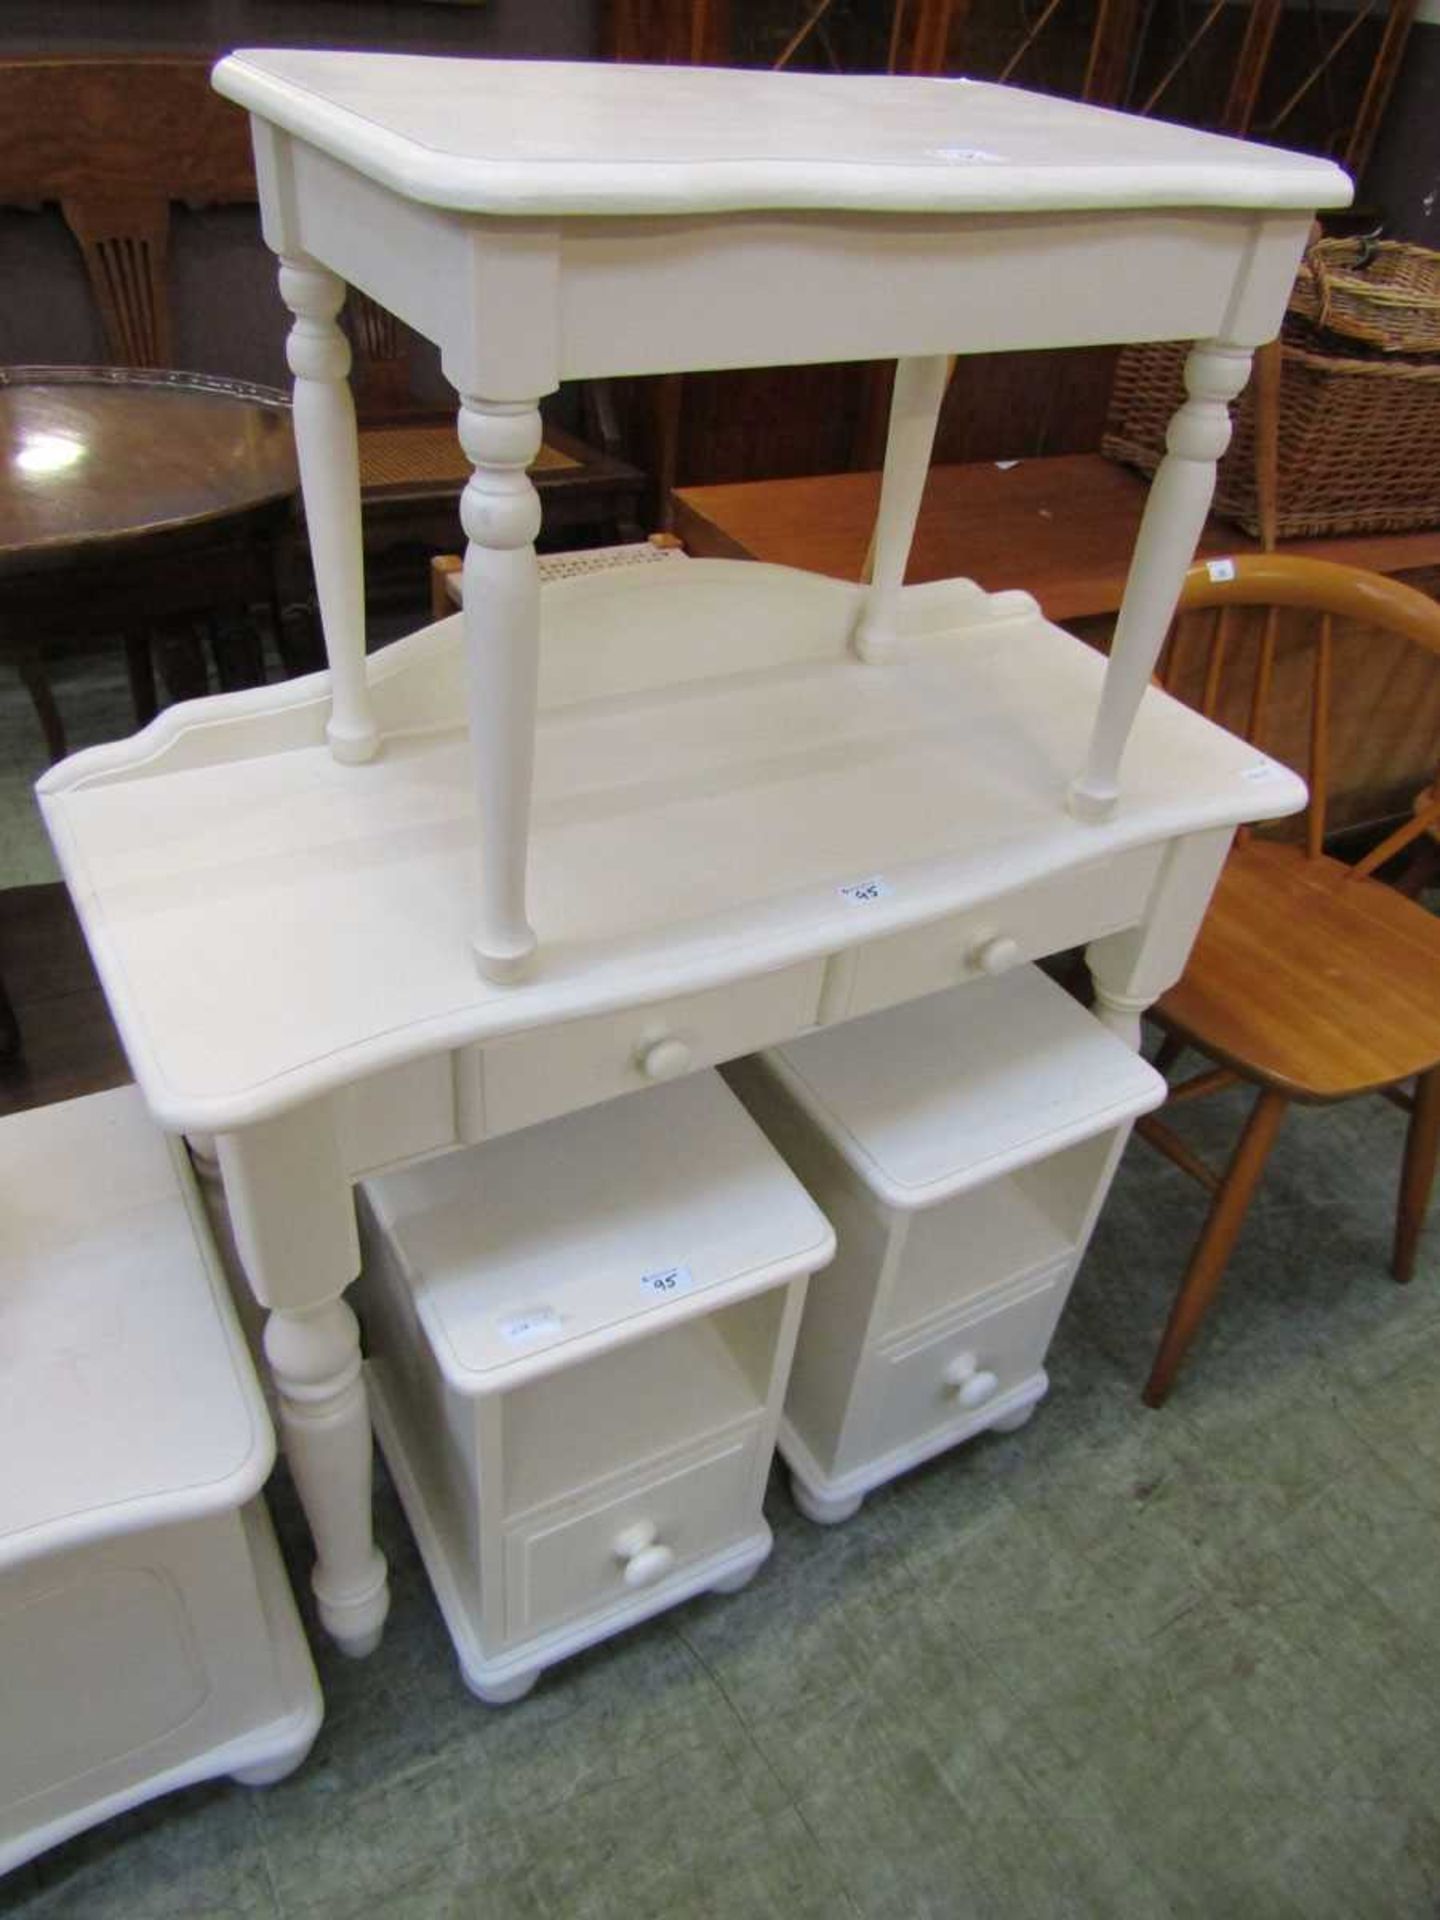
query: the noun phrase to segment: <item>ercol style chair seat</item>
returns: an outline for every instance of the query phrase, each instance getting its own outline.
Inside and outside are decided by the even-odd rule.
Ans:
[[[1264,610],[1252,633],[1254,658],[1247,737],[1259,744],[1272,696],[1281,610],[1314,614],[1305,629],[1312,654],[1309,799],[1303,844],[1288,844],[1242,835],[1227,863],[1182,979],[1154,1008],[1167,1037],[1157,1063],[1168,1068],[1186,1047],[1196,1048],[1216,1066],[1170,1090],[1171,1105],[1241,1080],[1255,1086],[1257,1097],[1225,1174],[1215,1175],[1163,1121],[1148,1117],[1137,1130],[1213,1191],[1213,1204],[1175,1303],[1144,1396],[1152,1407],[1162,1404],[1217,1289],[1289,1103],[1327,1101],[1386,1091],[1412,1113],[1401,1175],[1392,1270],[1402,1283],[1412,1276],[1440,1141],[1440,920],[1372,876],[1440,820],[1439,793],[1354,867],[1323,852],[1335,619],[1349,618],[1402,636],[1440,656],[1440,606],[1410,586],[1360,569],[1273,553],[1195,566],[1187,576],[1181,610],[1215,609],[1203,705],[1214,712],[1229,652],[1234,609]]]

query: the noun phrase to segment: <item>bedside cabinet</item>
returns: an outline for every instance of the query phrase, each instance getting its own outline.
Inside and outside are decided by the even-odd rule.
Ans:
[[[702,1590],[742,1587],[767,1555],[772,1539],[760,1509],[808,1275],[829,1262],[835,1242],[828,1223],[715,1074],[706,1072],[362,1184],[362,1312],[372,1348],[369,1372],[376,1427],[471,1689],[491,1704],[521,1697],[546,1666]]]
[[[1036,969],[1026,967],[807,1036],[727,1069],[731,1084],[837,1228],[838,1258],[803,1318],[779,1439],[800,1510],[822,1524],[848,1519],[871,1489],[982,1430],[1022,1426],[1048,1387],[1042,1361],[1135,1116],[1161,1103],[1165,1086],[1155,1072]]]

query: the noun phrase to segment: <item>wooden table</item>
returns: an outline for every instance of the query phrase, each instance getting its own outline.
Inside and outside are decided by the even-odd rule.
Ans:
[[[297,474],[287,397],[270,389],[198,375],[122,368],[0,367],[0,646],[17,661],[40,714],[52,759],[65,752],[64,727],[42,667],[45,640],[80,632],[124,632],[137,720],[153,718],[156,700],[146,631],[151,622],[224,604],[273,599],[276,543],[292,519]]]
[[[907,572],[912,584],[965,575],[991,592],[1022,586],[1036,597],[1049,618],[1063,624],[1117,612],[1148,495],[1148,485],[1133,471],[1096,453],[1016,461],[932,467],[926,480]],[[879,472],[852,472],[678,489],[675,530],[690,554],[707,557],[750,558],[858,581],[866,558],[880,494]],[[1394,573],[1440,567],[1440,529],[1420,532],[1287,541],[1284,550]],[[1226,522],[1210,519],[1203,526],[1196,552],[1202,557],[1259,550],[1259,543]]]
[[[263,216],[291,313],[296,432],[331,675],[170,711],[136,742],[92,750],[42,782],[42,805],[137,1078],[162,1125],[213,1134],[242,1261],[261,1304],[289,1459],[318,1546],[314,1584],[325,1626],[353,1653],[375,1645],[387,1610],[386,1570],[369,1527],[369,1426],[355,1319],[342,1296],[360,1262],[350,1184],[361,1173],[501,1133],[1062,947],[1087,942],[1102,1017],[1133,1044],[1143,1007],[1178,976],[1236,822],[1293,811],[1303,792],[1293,777],[1147,687],[1155,653],[1200,529],[1251,348],[1274,332],[1315,207],[1344,203],[1350,187],[1330,165],[992,87],[917,81],[286,52],[232,55],[216,83],[253,112]],[[703,367],[901,355],[870,589],[778,568],[708,560],[537,583],[537,400],[563,379]],[[1151,503],[1110,668],[1015,591],[901,586],[950,351],[1154,338],[1201,338]],[[357,459],[339,314],[346,276],[441,346],[466,451],[464,610],[365,660]]]

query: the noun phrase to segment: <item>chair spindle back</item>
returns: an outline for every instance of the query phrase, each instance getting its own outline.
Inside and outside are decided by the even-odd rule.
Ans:
[[[1305,815],[1305,844],[1308,857],[1321,856],[1330,791],[1335,619],[1348,619],[1395,632],[1440,657],[1440,604],[1400,581],[1359,568],[1292,555],[1260,553],[1235,557],[1223,565],[1200,562],[1187,574],[1177,614],[1210,611],[1199,710],[1208,718],[1218,718],[1231,657],[1251,642],[1255,655],[1243,738],[1263,752],[1273,697],[1281,610],[1289,609],[1314,616],[1301,630],[1311,649],[1307,778],[1311,792]],[[1416,815],[1354,869],[1357,874],[1370,873],[1440,817],[1440,801]],[[1177,620],[1166,646],[1160,680],[1166,691],[1176,690],[1183,646]],[[1264,613],[1263,622],[1248,631],[1232,616],[1245,608]]]

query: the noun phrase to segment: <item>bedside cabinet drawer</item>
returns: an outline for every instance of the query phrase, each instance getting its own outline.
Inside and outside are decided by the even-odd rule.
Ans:
[[[980,1419],[985,1407],[1039,1371],[1066,1297],[1069,1266],[1068,1262],[1047,1282],[1004,1304],[948,1326],[892,1342],[876,1356],[871,1383],[873,1418],[864,1453],[875,1458],[946,1427]]]
[[[1072,947],[1138,922],[1143,915],[1163,857],[1162,845],[1133,849],[998,898],[979,909],[869,943],[858,950],[848,1016],[861,1015]]]
[[[486,1134],[507,1132],[724,1061],[792,1037],[815,1023],[824,963],[815,961],[738,981],[724,987],[496,1041],[484,1048],[481,1066]]]
[[[659,1586],[695,1560],[758,1528],[759,1512],[755,1488],[757,1431],[741,1429],[708,1455],[655,1473],[601,1504],[557,1518],[517,1524],[505,1536],[506,1637],[513,1642]]]

